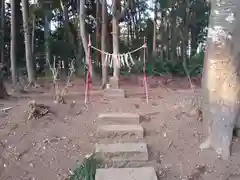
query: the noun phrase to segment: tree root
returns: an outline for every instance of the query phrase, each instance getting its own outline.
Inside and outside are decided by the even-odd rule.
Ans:
[[[54,103],[59,104],[66,104],[66,102],[63,95],[57,95],[55,100]]]

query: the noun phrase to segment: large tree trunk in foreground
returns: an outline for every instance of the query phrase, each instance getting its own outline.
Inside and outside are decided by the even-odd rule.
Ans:
[[[22,5],[23,23],[24,32],[25,46],[25,54],[26,64],[28,76],[28,80],[30,84],[35,84],[35,74],[33,66],[32,50],[31,47],[31,40],[30,29],[28,21],[29,17],[29,7],[28,0],[22,0]]]
[[[225,0],[220,3],[216,0],[212,0],[212,5],[208,36],[207,53],[204,64],[203,87],[203,94],[204,98],[203,105],[203,118],[208,121],[209,136],[205,142],[200,145],[200,149],[209,148],[213,148],[225,161],[229,158],[231,150],[230,150],[232,139],[233,129],[238,115],[239,107],[238,99],[239,95],[239,77],[238,72],[240,65],[239,57],[240,27],[240,4],[239,0]]]

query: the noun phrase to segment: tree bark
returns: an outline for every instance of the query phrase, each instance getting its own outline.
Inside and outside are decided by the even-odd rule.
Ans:
[[[0,76],[0,99],[4,99],[8,97],[8,94],[5,87],[2,76]]]
[[[108,23],[107,18],[107,5],[106,0],[103,0],[102,3],[102,21],[101,38],[101,48],[103,51],[107,51],[107,21]],[[102,68],[102,88],[105,88],[106,85],[108,80],[108,65],[106,61],[105,63],[106,58],[104,53],[101,54],[102,58],[101,56]]]
[[[12,82],[13,86],[15,86],[17,82],[17,73],[16,69],[17,47],[17,30],[16,25],[17,27],[16,17],[17,13],[15,12],[17,11],[16,7],[20,7],[17,4],[21,2],[17,0],[12,0],[11,3],[11,50],[10,54],[11,62],[11,70]]]
[[[89,62],[88,53],[88,34],[86,30],[85,19],[86,15],[85,14],[85,0],[80,0],[79,16],[80,26],[80,33],[82,41],[83,47],[84,47],[85,57],[86,64],[90,63]],[[90,70],[90,74],[93,79],[94,77],[94,73],[92,65]]]
[[[0,25],[1,33],[0,37],[2,38],[1,40],[0,51],[1,55],[0,53],[1,62],[4,63],[5,63],[4,60],[4,45],[5,47],[4,38],[4,32],[5,16],[5,0],[1,0],[0,3],[0,10],[1,10],[0,14],[1,12],[0,17],[1,17],[0,20],[1,18]]]
[[[26,64],[28,76],[28,80],[30,84],[35,84],[36,78],[35,80],[35,75],[33,65],[32,53],[31,42],[31,38],[29,25],[28,21],[29,17],[29,7],[28,0],[22,0],[22,5],[23,23],[24,32],[25,46],[25,52]]]
[[[65,41],[67,42],[71,42],[72,44],[74,43],[73,40],[70,35],[69,20],[68,7],[69,7],[67,3],[65,2],[63,5],[62,9],[63,7],[64,26],[65,34]],[[69,68],[68,63],[65,59],[64,62],[64,71],[66,75],[67,76],[68,76],[68,72]]]
[[[156,38],[157,28],[157,2],[158,4],[157,0],[155,0],[154,12],[154,16],[152,22],[153,20],[153,43],[152,52],[152,56],[155,56],[156,54],[156,44],[157,36]]]
[[[36,77],[36,62],[35,47],[35,36],[36,22],[36,16],[33,12],[32,19],[32,26],[31,41],[31,48],[32,52],[33,66],[35,74]]]
[[[51,62],[51,55],[50,51],[49,38],[50,28],[50,24],[48,14],[48,10],[45,10],[44,15],[44,35],[45,45],[44,43],[45,49],[45,56],[46,60],[45,65],[45,70],[47,70],[48,62]]]
[[[204,143],[200,145],[200,149],[210,148],[214,149],[224,160],[228,160],[231,152],[231,147],[233,128],[234,128],[239,111],[239,105],[238,101],[239,93],[239,75],[238,71],[240,67],[240,60],[239,62],[240,54],[239,50],[240,34],[240,4],[238,0],[225,0],[220,3],[216,0],[213,0],[212,2],[207,44],[207,54],[205,57],[202,85],[203,91],[203,118],[208,121],[209,136]]]

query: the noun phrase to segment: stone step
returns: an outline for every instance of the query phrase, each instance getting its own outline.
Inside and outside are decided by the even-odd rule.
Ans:
[[[96,156],[102,160],[105,161],[147,161],[148,159],[148,153],[147,144],[145,143],[120,143],[118,144],[97,144],[95,148]]]
[[[103,91],[103,96],[106,98],[115,99],[124,98],[126,97],[126,93],[124,89],[118,89],[108,88]]]
[[[103,114],[99,114],[98,119],[99,119],[99,123],[102,125],[119,124],[123,124],[127,125],[132,124],[139,124],[140,122],[140,116],[138,114],[132,113],[101,113]]]
[[[126,139],[124,138],[131,139],[142,139],[143,137],[144,131],[142,126],[137,124],[135,125],[100,125],[97,130],[98,137],[101,138],[112,138],[112,139],[120,136],[121,138]]]
[[[96,172],[95,176],[95,180],[157,180],[157,176],[155,171],[153,167],[143,167],[141,168],[117,168],[101,169],[97,169]]]

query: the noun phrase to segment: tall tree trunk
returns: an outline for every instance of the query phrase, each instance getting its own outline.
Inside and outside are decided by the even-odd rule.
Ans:
[[[101,18],[99,17],[101,17],[100,6],[100,0],[96,0],[96,45],[99,50],[101,45],[100,43],[101,39],[100,38],[100,22]],[[97,63],[98,65],[101,59],[101,53],[97,52],[96,51],[97,55],[97,59],[96,57]]]
[[[101,38],[101,48],[103,51],[107,51],[107,21],[108,23],[107,18],[107,5],[106,0],[103,0],[102,3],[102,21]],[[107,62],[104,61],[106,61],[106,57],[104,56],[106,56],[103,52],[102,55],[101,59],[102,63],[102,88],[105,88],[106,85],[108,80],[108,66]]]
[[[85,12],[85,0],[80,0],[79,16],[80,26],[80,33],[82,41],[83,47],[84,47],[85,57],[86,64],[90,63],[89,62],[88,53],[88,34],[86,30],[85,17],[86,17]],[[94,73],[92,65],[90,71],[91,77],[94,78]]]
[[[207,53],[204,65],[204,71],[202,83],[204,100],[203,103],[203,118],[208,121],[209,136],[205,142],[200,145],[200,149],[213,148],[223,159],[227,160],[230,155],[230,150],[232,139],[233,130],[239,111],[239,105],[238,101],[239,95],[239,77],[238,72],[240,65],[239,57],[240,58],[239,46],[240,38],[240,2],[237,0],[225,0],[220,3],[216,0],[212,0],[212,5],[208,35]]]
[[[4,38],[4,32],[5,16],[5,0],[1,0],[0,3],[0,18],[1,16],[0,24],[1,36],[0,34],[1,40],[0,51],[0,55],[1,61],[2,63],[6,63],[4,61],[4,45],[5,47]]]
[[[68,7],[69,7],[67,3],[63,4],[62,3],[64,21],[65,37],[65,41],[67,42],[71,42],[71,44],[74,44],[73,39],[71,37],[69,25],[69,20]],[[64,61],[64,66],[65,74],[68,75],[69,65],[68,67],[68,63],[65,59]]]
[[[45,72],[46,74],[46,70],[49,68],[47,68],[48,64],[48,62],[51,62],[51,55],[49,41],[50,25],[49,17],[48,16],[48,12],[50,11],[46,10],[45,9],[44,18],[44,32],[45,48],[45,56],[46,60],[45,65]]]
[[[28,0],[22,0],[22,5],[23,23],[24,32],[25,46],[25,54],[26,64],[28,76],[28,80],[30,84],[34,84],[36,80],[35,78],[35,74],[33,66],[32,52],[31,47],[31,38],[29,25],[28,21],[29,17],[29,7]]]
[[[156,40],[157,36],[156,38],[157,26],[157,21],[156,23],[157,19],[157,2],[159,1],[155,0],[154,12],[153,23],[153,43],[152,52],[152,56],[155,56],[156,52],[156,41],[157,39]]]
[[[32,52],[33,66],[35,73],[36,71],[36,62],[35,47],[35,36],[36,22],[36,16],[34,13],[32,16],[32,30],[31,37],[32,35],[31,40],[31,48]],[[36,77],[36,72],[35,75]]]
[[[15,12],[19,11],[15,8],[20,7],[18,3],[20,3],[20,1],[16,0],[12,0],[11,3],[11,50],[10,54],[11,62],[11,73],[13,86],[16,86],[17,80],[17,71],[16,67],[17,49],[17,37],[18,35],[16,25],[17,27],[16,17],[17,13]]]

